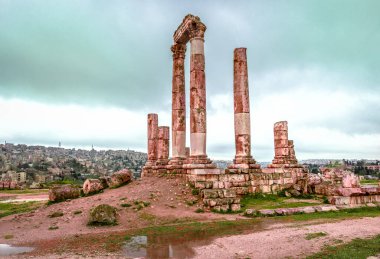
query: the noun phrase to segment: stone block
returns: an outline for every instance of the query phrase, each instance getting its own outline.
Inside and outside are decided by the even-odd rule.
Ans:
[[[276,214],[274,210],[266,209],[261,209],[263,210],[259,210],[259,213],[263,216],[275,216],[275,214]]]
[[[244,214],[248,216],[252,216],[256,214],[256,210],[252,209],[246,209]]]
[[[219,192],[218,190],[210,189],[204,189],[206,190],[202,190],[202,197],[207,199],[208,198],[214,199],[215,198],[219,198]]]
[[[236,192],[234,190],[228,189],[223,189],[223,197],[230,198],[235,198],[236,196]]]
[[[228,205],[224,205],[220,206],[220,211],[225,212],[227,212],[230,208],[230,206]]]
[[[236,193],[236,194],[241,195],[248,194],[249,190],[248,187],[235,187],[234,189]]]
[[[230,207],[231,207],[231,211],[236,212],[236,211],[240,211],[241,207],[241,205],[239,204],[231,204]]]
[[[301,208],[303,213],[309,214],[310,213],[314,213],[316,211],[313,207],[309,206],[310,207],[303,207]]]

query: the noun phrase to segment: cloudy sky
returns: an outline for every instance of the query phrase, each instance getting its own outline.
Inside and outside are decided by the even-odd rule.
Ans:
[[[172,60],[170,48],[173,33],[186,14],[191,13],[200,17],[207,27],[205,38],[208,132],[207,153],[212,158],[231,159],[234,155],[233,110],[233,50],[237,47],[248,47],[248,53],[253,155],[258,161],[270,161],[273,156],[273,123],[282,120],[289,121],[289,138],[294,140],[298,158],[361,158],[380,159],[380,1],[318,0],[280,1],[116,1],[56,0],[48,1],[0,0],[0,141],[57,146],[60,140],[64,147],[89,147],[93,144],[97,149],[118,148],[146,151],[146,113],[158,112],[160,125],[171,125],[171,84]],[[187,92],[189,84],[189,56],[186,57]]]

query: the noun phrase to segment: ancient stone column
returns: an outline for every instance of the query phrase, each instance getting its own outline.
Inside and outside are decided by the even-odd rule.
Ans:
[[[258,167],[251,155],[251,146],[250,123],[250,108],[249,95],[248,74],[247,61],[246,48],[236,48],[234,51],[234,91],[234,118],[235,140],[235,144],[236,154],[233,163],[229,168],[256,168]]]
[[[168,161],[169,155],[169,127],[165,126],[160,126],[158,128],[157,155],[157,160],[156,164],[162,165],[166,165]]]
[[[185,79],[184,64],[186,48],[185,44],[175,43],[171,48],[173,55],[173,67],[172,90],[172,159],[171,164],[182,164],[182,162],[186,157],[185,151],[186,139],[186,108],[185,85]]]
[[[147,124],[148,126],[148,162],[154,164],[157,159],[157,148],[158,128],[158,116],[159,115],[151,113],[153,114],[148,114]]]
[[[285,163],[286,158],[289,156],[288,139],[288,128],[287,121],[279,121],[281,122],[276,122],[274,125],[274,137],[275,157],[272,163]]]
[[[148,155],[147,161],[144,167],[143,166],[142,176],[146,175],[151,173],[152,167],[156,164],[157,158],[157,151],[158,129],[158,116],[159,115],[151,113],[153,114],[148,114],[147,121],[147,135],[148,139],[147,148],[147,157]]]
[[[191,132],[190,137],[190,141],[191,157],[207,157],[206,152],[206,93],[205,70],[204,41],[205,26],[198,26],[196,30],[190,32],[191,55],[190,58],[190,128]]]

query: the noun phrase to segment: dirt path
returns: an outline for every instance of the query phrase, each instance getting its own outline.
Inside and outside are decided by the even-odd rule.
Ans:
[[[339,222],[310,225],[306,225],[295,227],[285,227],[277,226],[277,228],[244,235],[238,235],[214,239],[210,245],[201,246],[194,248],[196,254],[195,258],[216,258],[220,259],[225,258],[303,258],[307,255],[320,251],[324,245],[332,245],[342,242],[347,242],[355,238],[366,238],[380,234],[380,216],[373,218],[366,218],[351,220],[344,220]],[[309,233],[315,233],[317,232],[324,232],[328,235],[321,237],[307,240],[305,236]]]

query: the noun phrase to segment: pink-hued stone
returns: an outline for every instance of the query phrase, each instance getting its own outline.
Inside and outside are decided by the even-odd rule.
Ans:
[[[197,70],[204,71],[205,65],[205,58],[203,54],[195,54],[193,55],[192,56],[191,63],[190,68],[191,66],[191,72]]]
[[[232,165],[229,165],[228,169],[257,169],[255,161],[251,155],[250,114],[248,75],[247,63],[246,48],[238,48],[234,50],[234,83],[233,87],[234,91],[234,118],[235,140],[236,155]]]
[[[183,161],[192,164],[196,169],[197,164],[211,164],[211,161],[207,158],[206,151],[206,92],[205,69],[204,42],[204,34],[206,30],[206,26],[200,21],[199,17],[191,15],[187,15],[177,29],[173,36],[174,44],[172,47],[173,59],[172,118],[172,152],[173,156],[169,164],[170,168],[178,167],[183,165]],[[190,133],[191,154],[188,160],[187,158],[185,146],[186,135],[185,90],[184,61],[186,47],[186,43],[190,41],[191,46],[190,53]]]
[[[184,63],[186,48],[186,44],[181,44],[175,43],[171,48],[173,55],[173,69],[172,92],[172,153],[174,159],[180,159],[185,157],[184,150],[185,152],[186,136],[186,105],[185,84]]]
[[[172,116],[173,132],[180,131],[186,131],[186,125],[185,110],[181,109],[173,109],[172,112]]]
[[[234,106],[234,112],[237,113],[250,113],[250,107],[249,100],[248,87],[246,91],[244,91],[234,92],[234,101],[235,99]]]
[[[157,151],[158,123],[158,115],[156,114],[148,114],[147,124],[148,126],[148,160],[153,161],[155,161],[157,158]]]
[[[165,126],[162,126],[158,127],[158,145],[157,156],[158,160],[164,160],[168,159],[169,155],[169,127]]]
[[[274,125],[274,142],[275,156],[273,160],[271,165],[268,166],[271,167],[277,165],[289,165],[287,166],[294,165],[298,165],[298,162],[295,155],[294,146],[293,140],[288,140],[288,126],[287,121],[279,121],[281,122],[276,122]]]
[[[191,109],[190,125],[190,129],[191,133],[206,133],[206,110],[204,109],[199,108],[197,109]],[[202,145],[205,145],[205,143],[202,143]]]
[[[190,107],[192,107],[195,109],[205,109],[206,105],[206,100],[205,89],[193,88],[191,89],[190,90]]]
[[[359,187],[360,186],[359,177],[357,176],[353,173],[346,173],[348,174],[344,174],[342,178],[342,186],[345,188]]]

